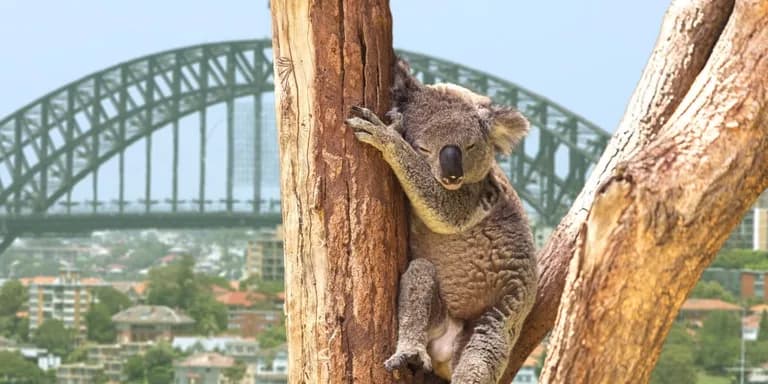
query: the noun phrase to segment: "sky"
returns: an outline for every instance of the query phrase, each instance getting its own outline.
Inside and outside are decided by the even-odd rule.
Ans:
[[[394,46],[457,62],[502,77],[550,99],[611,131],[616,126],[653,46],[668,1],[617,2],[608,0],[546,1],[475,0],[471,1],[392,0]],[[270,37],[271,31],[267,0],[142,0],[120,1],[88,0],[67,1],[39,0],[0,0],[0,41],[4,51],[0,64],[0,116],[6,116],[27,103],[64,84],[111,65],[150,53],[205,42]]]
[[[394,47],[450,60],[506,79],[543,96],[595,123],[607,131],[614,131],[653,47],[668,1],[621,2],[607,0],[549,1],[474,0],[470,1],[392,0]],[[268,0],[110,0],[0,0],[0,46],[5,50],[0,59],[0,118],[7,116],[28,103],[63,85],[109,66],[148,54],[201,43],[271,37]],[[161,128],[153,137],[152,197],[169,196],[170,151],[165,150],[171,142],[170,130]],[[224,197],[225,140],[222,135],[210,131],[208,147],[206,197]],[[189,201],[196,198],[198,174],[194,167],[198,143],[191,133],[182,137],[182,163],[183,183],[179,187]],[[125,196],[133,201],[144,197],[143,146],[139,141],[126,151],[131,160]],[[101,199],[117,196],[114,177],[98,178]],[[278,197],[277,169],[273,165],[262,181],[263,186],[269,185],[271,196]],[[86,178],[75,187],[74,198],[85,200],[92,189]],[[116,158],[101,167],[102,172],[113,175],[117,170]],[[216,121],[209,121],[209,130],[223,130],[219,116]],[[189,132],[196,132],[195,119],[190,119]],[[253,193],[242,191],[242,201]],[[277,160],[273,145],[269,156]]]

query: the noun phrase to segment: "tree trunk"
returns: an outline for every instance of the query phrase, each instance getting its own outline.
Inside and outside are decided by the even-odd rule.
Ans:
[[[555,383],[608,382],[647,382],[668,331],[684,299],[744,213],[768,185],[768,122],[766,112],[768,83],[768,0],[702,1],[675,1],[668,13],[655,50],[620,127],[577,202],[541,254],[540,302],[534,310],[517,351],[522,357],[548,330],[567,270],[567,276],[542,381]],[[510,372],[520,364],[513,360]]]
[[[394,56],[392,48],[391,19],[387,0],[346,0],[331,2],[308,0],[271,0],[276,107],[279,135],[283,221],[285,226],[286,298],[289,353],[289,378],[291,383],[388,383],[392,377],[383,370],[383,361],[393,352],[396,339],[396,306],[397,280],[405,266],[407,227],[403,196],[387,165],[372,148],[359,144],[343,123],[351,105],[364,105],[381,114],[389,108],[389,89]]]

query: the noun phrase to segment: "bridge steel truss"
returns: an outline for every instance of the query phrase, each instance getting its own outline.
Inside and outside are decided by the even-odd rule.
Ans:
[[[0,253],[19,235],[46,233],[86,232],[97,229],[158,227],[175,228],[273,225],[280,222],[279,202],[261,199],[259,167],[255,167],[253,195],[242,210],[242,202],[233,197],[234,147],[234,100],[252,95],[254,116],[262,113],[261,94],[273,92],[271,40],[265,39],[206,44],[167,51],[128,61],[87,76],[53,91],[0,120]],[[398,51],[411,65],[416,74],[426,83],[442,81],[456,83],[490,96],[497,102],[517,106],[532,122],[532,139],[509,158],[500,159],[521,197],[545,224],[554,224],[563,215],[582,186],[586,175],[606,145],[609,135],[593,124],[545,98],[505,80],[450,62],[415,53]],[[226,105],[226,197],[215,207],[205,195],[207,109],[216,104]],[[200,138],[199,190],[196,199],[190,202],[179,199],[179,120],[195,114],[199,116]],[[152,133],[166,127],[173,132],[171,196],[151,196]],[[143,139],[145,144],[145,194],[138,202],[127,201],[125,195],[127,148]],[[91,176],[92,186],[86,212],[71,198],[73,187]],[[98,189],[100,176],[116,179],[118,194],[105,203]],[[118,158],[118,174],[100,174],[100,167],[114,157]],[[261,118],[255,118],[255,152],[260,148]]]

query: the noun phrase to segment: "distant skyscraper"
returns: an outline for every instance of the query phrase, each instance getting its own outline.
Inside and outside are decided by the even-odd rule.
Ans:
[[[247,200],[252,198],[255,178],[259,178],[257,185],[260,193],[260,199],[264,201],[276,200],[280,198],[279,187],[279,163],[277,133],[274,116],[274,104],[272,99],[264,100],[261,105],[259,117],[255,116],[256,112],[253,99],[235,103],[234,170],[234,180],[235,194],[238,198]]]

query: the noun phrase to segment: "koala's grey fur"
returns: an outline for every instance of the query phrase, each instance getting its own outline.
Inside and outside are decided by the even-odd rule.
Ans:
[[[419,368],[456,383],[497,383],[505,368],[512,348],[535,298],[537,279],[532,235],[521,202],[493,156],[498,152],[508,154],[527,132],[529,123],[517,110],[493,105],[488,98],[452,84],[424,85],[410,75],[407,63],[399,61],[395,69],[395,83],[392,90],[394,109],[388,113],[394,122],[387,126],[373,113],[363,108],[352,109],[359,116],[347,120],[359,140],[378,149],[394,171],[411,203],[411,233],[409,246],[412,260],[401,279],[398,308],[399,334],[396,352],[384,363],[389,371]],[[459,148],[461,155],[448,158],[464,170],[460,177],[446,178],[440,158],[445,146]]]

